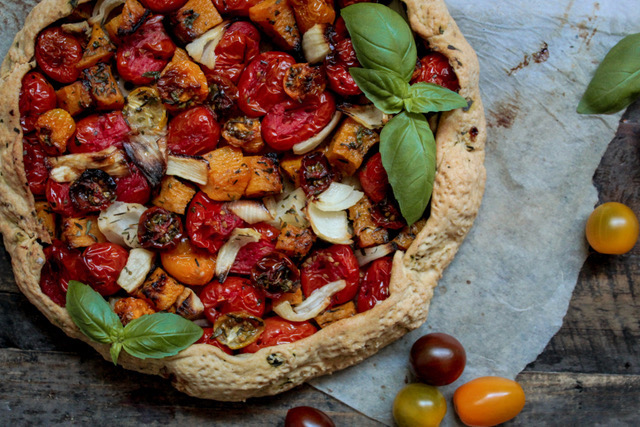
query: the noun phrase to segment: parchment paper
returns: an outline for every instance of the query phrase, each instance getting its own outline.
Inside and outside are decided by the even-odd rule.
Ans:
[[[560,327],[587,251],[584,235],[584,222],[598,200],[592,182],[592,176],[608,143],[612,139],[619,116],[579,116],[574,110],[598,63],[615,43],[626,34],[640,31],[640,11],[637,0],[597,2],[582,0],[531,1],[447,0],[448,7],[466,37],[478,54],[481,66],[481,86],[489,127],[486,163],[488,175],[486,191],[477,221],[458,254],[440,282],[425,325],[358,366],[312,381],[312,385],[328,393],[367,415],[384,423],[392,424],[391,408],[394,397],[410,376],[407,368],[409,349],[418,337],[430,332],[446,332],[458,338],[466,348],[468,360],[463,376],[450,386],[441,388],[448,400],[448,410],[444,425],[457,424],[450,397],[458,386],[478,376],[497,375],[514,378],[529,362],[533,361]]]

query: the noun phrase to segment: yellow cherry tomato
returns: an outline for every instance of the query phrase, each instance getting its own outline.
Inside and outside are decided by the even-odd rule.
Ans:
[[[640,228],[638,220],[634,213],[630,208],[623,204],[615,202],[609,202],[601,205],[596,208],[589,217],[586,224],[586,236],[588,241],[592,248],[598,252],[605,254],[623,254],[631,250],[634,246],[638,238]]]
[[[445,416],[447,408],[445,399],[438,389],[435,387],[419,383],[406,385],[396,396],[393,406],[393,415],[396,422],[399,427],[437,427]]]
[[[465,425],[477,427],[494,426],[505,422],[517,416],[525,405],[525,395],[521,386],[516,382],[506,378],[490,376],[475,379],[459,387],[455,392],[453,398],[455,410],[461,420]]]
[[[214,275],[216,262],[215,257],[206,250],[198,248],[191,244],[188,238],[184,238],[172,249],[161,252],[160,256],[162,264],[167,273],[183,284],[198,286],[206,284],[211,281]]]

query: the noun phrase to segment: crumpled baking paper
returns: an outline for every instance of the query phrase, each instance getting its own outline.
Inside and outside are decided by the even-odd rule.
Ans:
[[[392,425],[392,400],[409,378],[408,359],[410,347],[418,337],[431,332],[446,332],[459,339],[467,351],[467,365],[462,377],[450,386],[440,388],[448,399],[448,411],[443,425],[457,425],[450,397],[458,386],[478,376],[495,375],[513,378],[540,353],[560,327],[588,249],[584,236],[584,223],[597,201],[597,193],[592,184],[592,176],[615,130],[619,116],[580,116],[574,110],[595,69],[608,50],[623,36],[640,30],[640,11],[636,0],[597,2],[581,0],[536,1],[526,0],[494,1],[446,0],[449,10],[479,57],[481,68],[481,87],[489,128],[486,152],[487,183],[484,198],[476,223],[436,289],[427,323],[361,364],[330,376],[312,380],[312,385],[378,421]]]

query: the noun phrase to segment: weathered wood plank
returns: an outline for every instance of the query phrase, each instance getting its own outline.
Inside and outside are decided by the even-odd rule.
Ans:
[[[11,266],[11,262],[10,257],[3,245],[0,244],[0,292],[20,293],[15,281],[13,271]]]

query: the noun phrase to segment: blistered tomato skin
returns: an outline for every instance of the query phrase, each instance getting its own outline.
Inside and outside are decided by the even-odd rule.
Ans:
[[[241,351],[244,353],[254,353],[263,348],[283,344],[295,342],[314,334],[318,329],[309,322],[292,322],[276,316],[265,319],[265,329],[255,342],[246,347]]]
[[[33,71],[28,73],[23,77],[19,100],[20,122],[24,133],[29,133],[35,129],[35,123],[40,115],[49,110],[56,108],[57,104],[57,98],[53,87],[40,72]]]
[[[420,59],[412,76],[411,84],[422,82],[431,83],[439,85],[456,92],[460,89],[458,79],[446,56],[437,52],[433,52]]]
[[[218,342],[213,335],[213,328],[209,327],[205,327],[203,330],[203,334],[201,338],[195,343],[200,344],[205,344],[212,345],[220,349],[227,354],[232,355],[233,351],[226,346]]]
[[[368,160],[364,167],[359,171],[359,178],[364,192],[373,203],[381,202],[386,196],[390,189],[387,173],[382,164],[381,154],[378,152]]]
[[[416,383],[407,385],[397,394],[393,404],[393,416],[398,427],[435,427],[439,426],[447,411],[447,407],[445,399],[439,390],[435,387],[423,384]]]
[[[70,187],[70,183],[59,183],[49,179],[46,184],[45,192],[46,198],[51,208],[54,212],[66,217],[79,217],[84,215],[84,212],[76,208],[72,202],[69,193]]]
[[[61,27],[52,27],[42,31],[37,38],[35,50],[36,61],[39,66],[49,78],[61,83],[72,83],[78,79],[80,72],[75,66],[80,60],[83,54],[80,42],[72,35],[63,31]]]
[[[357,59],[351,40],[352,39],[345,39],[338,42],[335,47],[332,54],[329,55],[326,60],[326,71],[330,88],[335,92],[343,96],[352,96],[362,94],[355,81],[349,72],[349,68],[360,67],[360,63]]]
[[[46,191],[46,188],[49,172],[45,165],[46,154],[44,150],[34,134],[24,136],[23,141],[23,159],[25,171],[29,188],[34,195],[44,195]]]
[[[623,254],[629,252],[635,245],[638,239],[640,229],[638,219],[634,212],[626,205],[616,202],[609,202],[601,205],[596,208],[589,217],[586,224],[586,236],[589,243],[594,250],[600,253],[607,254]]]
[[[334,245],[327,248],[317,250],[311,254],[303,264],[301,272],[301,279],[302,289],[305,296],[309,297],[313,291],[329,283],[339,280],[346,280],[346,287],[332,297],[332,305],[340,305],[349,301],[355,297],[359,287],[360,274],[358,262],[351,248],[346,245]]]
[[[450,335],[442,333],[432,333],[419,338],[413,345],[410,352],[410,362],[414,372],[419,380],[427,384],[435,386],[442,386],[450,384],[459,378],[463,371],[466,364],[466,353],[463,347],[459,341]]]
[[[100,294],[104,296],[112,295],[120,290],[120,286],[116,283],[120,273],[126,264],[128,259],[128,251],[119,245],[112,243],[95,243],[84,250],[82,257],[84,263],[87,269],[87,280],[89,285]]]
[[[148,181],[147,180],[135,164],[131,163],[129,165],[130,174],[126,176],[113,179],[116,181],[116,200],[127,203],[133,203],[146,204],[149,200],[151,193],[151,189]]]
[[[288,410],[285,420],[285,427],[335,427],[335,424],[329,416],[323,412],[315,408],[307,406],[301,406],[299,407],[295,407]]]
[[[186,223],[186,229],[192,243],[198,247],[206,249],[215,254],[226,241],[235,228],[244,226],[245,222],[240,218],[227,209],[224,203],[212,201],[205,193],[199,192],[194,197],[187,208]]]
[[[263,292],[253,287],[250,280],[243,278],[231,276],[226,279],[224,283],[214,281],[206,285],[200,293],[199,296],[205,308],[205,316],[213,324],[220,315],[235,312],[243,312],[258,317],[263,317],[265,310],[265,297]]]
[[[384,257],[374,261],[368,266],[359,289],[357,300],[357,311],[360,313],[368,310],[372,308],[378,303],[388,298],[389,292],[390,275],[392,266],[392,257]]]
[[[76,139],[67,145],[67,150],[71,153],[84,153],[101,151],[111,146],[122,148],[123,142],[127,140],[130,129],[120,110],[105,114],[96,114],[88,116],[80,120],[76,124]]]
[[[152,249],[170,249],[175,247],[183,236],[183,229],[181,217],[176,214],[158,206],[155,206],[148,209],[141,215],[138,226],[138,240],[143,248]]]
[[[86,213],[99,211],[107,208],[116,198],[116,192],[117,186],[113,178],[103,171],[98,169],[88,169],[83,172],[79,178],[72,183],[69,188],[69,196],[73,205],[79,210]]]
[[[156,13],[161,13],[163,14],[177,10],[185,4],[188,0],[141,0],[141,3],[147,8]]]
[[[82,258],[82,254],[79,250],[70,248],[64,243],[58,240],[53,240],[50,246],[45,247],[43,251],[46,259],[46,262],[42,270],[40,280],[40,285],[42,292],[54,301],[58,305],[64,307],[66,304],[66,294],[69,280],[77,280],[82,282],[86,282],[88,272]]]
[[[220,137],[220,126],[209,108],[204,106],[196,106],[181,113],[174,117],[169,124],[167,138],[167,145],[170,151],[175,154],[198,155],[206,153],[215,149]]]
[[[259,54],[260,34],[258,30],[251,24],[247,22],[241,21],[232,24],[225,32],[222,38],[215,49],[216,60],[214,72],[224,76],[229,79],[235,84],[237,84],[245,67]]]
[[[521,412],[525,404],[525,392],[517,382],[506,378],[490,376],[475,379],[459,387],[454,393],[453,401],[456,412],[463,423],[469,426],[488,427],[497,425],[513,419]]]
[[[333,180],[334,174],[326,156],[321,152],[311,152],[304,156],[301,163],[300,178],[301,187],[305,193],[307,197],[313,197],[318,195],[325,191],[330,185]]]

